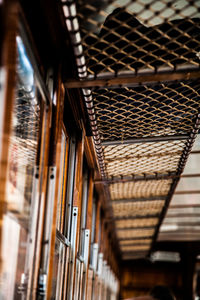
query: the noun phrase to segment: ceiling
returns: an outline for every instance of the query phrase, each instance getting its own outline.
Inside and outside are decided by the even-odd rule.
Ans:
[[[61,4],[76,58],[77,78],[72,78],[66,82],[66,88],[81,88],[90,120],[101,176],[101,180],[108,192],[108,203],[112,210],[112,221],[115,225],[116,234],[123,259],[135,259],[147,256],[155,240],[197,239],[200,228],[200,203],[199,199],[200,181],[198,166],[200,158],[200,140],[197,136],[200,122],[200,76],[199,69],[200,47],[200,1],[172,1],[168,0],[154,1],[108,0],[96,1],[92,0],[75,2],[62,0]]]

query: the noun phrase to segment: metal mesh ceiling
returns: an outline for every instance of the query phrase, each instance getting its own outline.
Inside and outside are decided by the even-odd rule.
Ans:
[[[166,172],[176,172],[178,165],[180,157],[185,147],[186,141],[173,141],[171,142],[162,142],[146,143],[127,145],[122,144],[113,146],[104,146],[103,149],[104,158],[107,177],[112,177],[136,175],[149,174],[161,173],[162,174]]]
[[[118,140],[123,141],[127,139],[140,137],[161,136],[187,134],[191,131],[196,116],[200,108],[199,80],[196,81],[159,84],[148,86],[144,85],[140,87],[131,88],[99,89],[93,91],[94,99],[94,109],[95,107],[98,123],[99,130],[103,142],[106,141]]]
[[[88,1],[78,0],[78,14],[82,36],[82,41],[88,69],[88,73],[95,75],[108,72],[115,74],[124,71],[138,72],[142,70],[153,71],[153,72],[164,69],[172,69],[180,67],[198,67],[199,63],[197,54],[200,49],[200,41],[199,37],[200,33],[199,14],[200,6],[199,1],[170,1],[162,0],[158,1],[152,0],[142,1],[121,1],[117,0],[105,1],[96,1],[92,0]]]
[[[200,81],[199,77],[200,47],[200,1],[144,0],[99,0],[77,1],[75,6],[74,2],[62,0],[62,4],[67,26],[70,32],[77,64],[77,72],[82,81],[83,93],[87,107],[103,181],[107,184],[110,195],[110,199],[119,245],[124,259],[135,259],[143,257],[148,253],[157,235],[158,230],[186,161],[199,128],[200,106]],[[198,75],[190,77],[196,70]],[[181,80],[176,80],[181,73]]]
[[[123,182],[110,184],[109,190],[110,188],[111,199],[113,200],[142,198],[149,197],[162,196],[166,196],[169,192],[172,181],[173,180],[147,180],[149,181],[141,180],[143,181]]]

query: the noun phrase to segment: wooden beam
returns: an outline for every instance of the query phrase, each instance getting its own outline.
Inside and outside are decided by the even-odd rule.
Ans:
[[[112,220],[126,220],[139,219],[143,219],[143,218],[147,219],[152,218],[156,218],[160,217],[160,215],[158,212],[157,214],[153,214],[145,215],[146,216],[142,215],[138,215],[134,216],[133,215],[127,216],[114,216],[114,218],[109,221],[112,222],[114,221]]]
[[[161,142],[166,141],[166,142],[170,141],[179,140],[185,140],[189,138],[189,136],[187,135],[173,135],[169,136],[169,135],[167,136],[154,136],[150,137],[134,138],[123,140],[110,140],[102,142],[102,146],[103,146],[122,145],[138,143],[144,143]]]
[[[121,77],[99,78],[95,79],[79,80],[70,79],[65,82],[64,84],[67,89],[81,88],[104,87],[110,88],[112,87],[121,86],[119,87],[126,86],[137,86],[142,83],[145,84],[149,83],[162,82],[166,82],[178,80],[187,80],[200,78],[200,71],[198,70],[192,71],[188,71],[183,71],[169,72],[147,75],[138,75],[138,76],[134,74]]]
[[[150,201],[165,200],[166,198],[166,196],[154,196],[154,197],[138,198],[123,199],[119,199],[111,200],[111,204],[114,203],[114,204],[119,203],[129,203],[145,201]]]
[[[111,184],[116,183],[131,182],[140,181],[145,180],[143,181],[152,180],[162,180],[180,178],[178,177],[185,178],[189,178],[200,177],[200,173],[192,174],[185,174],[179,175],[174,172],[170,173],[162,174],[149,175],[149,174],[138,175],[128,176],[121,176],[121,178],[117,177],[104,179],[99,179],[94,182],[96,184],[102,183],[103,184]]]

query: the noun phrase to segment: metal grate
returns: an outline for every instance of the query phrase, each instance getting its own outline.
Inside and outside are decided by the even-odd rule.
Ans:
[[[193,127],[194,121],[200,109],[200,92],[199,80],[195,81],[169,83],[163,84],[130,88],[100,89],[93,91],[94,101],[94,105],[96,112],[98,122],[98,126],[102,141],[109,141],[118,140],[122,142],[128,139],[151,136],[164,136],[185,134],[189,134]]]
[[[109,188],[110,190],[111,198],[112,200],[119,199],[130,199],[146,197],[160,196],[167,195],[169,191],[172,181],[173,180],[151,180],[147,181],[133,182],[117,183],[111,184]]]
[[[168,69],[173,70],[182,67],[198,68],[199,64],[198,53],[200,49],[200,30],[199,17],[200,6],[199,1],[169,1],[163,0],[157,1],[153,0],[121,1],[116,0],[106,1],[98,1],[98,3],[94,0],[87,1],[79,0],[77,5],[82,39],[88,72],[93,75],[109,72],[114,74],[125,71],[137,72],[143,70],[150,72],[156,72],[163,69]]]
[[[178,165],[180,157],[185,147],[186,141],[174,141],[168,142],[147,143],[127,145],[120,145],[103,147],[104,158],[105,164],[106,173],[108,178],[114,176],[123,176],[149,174],[161,173],[170,172],[176,172]]]

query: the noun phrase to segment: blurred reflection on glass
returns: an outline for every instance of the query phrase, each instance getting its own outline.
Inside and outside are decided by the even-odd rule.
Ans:
[[[41,123],[40,109],[42,97],[34,70],[21,37],[17,36],[16,40],[17,44],[17,59],[15,97],[12,115],[11,131],[8,158],[8,168],[6,186],[7,213],[3,219],[3,241],[2,245],[3,249],[3,270],[0,289],[1,293],[0,298],[9,300],[14,299],[26,299],[27,289],[27,281],[30,274],[30,256],[33,255],[33,242],[31,231],[34,230],[36,221],[35,212],[37,205],[37,201],[33,198],[34,176],[34,170],[38,163],[37,159],[39,147],[39,135]]]

